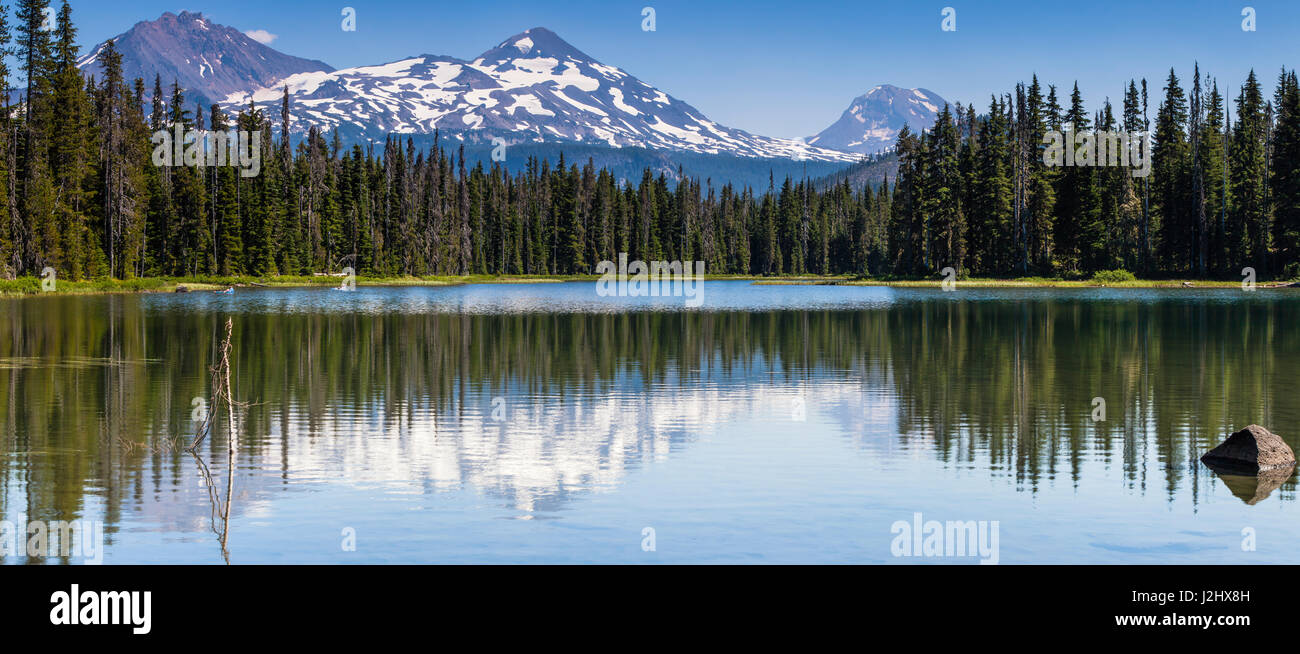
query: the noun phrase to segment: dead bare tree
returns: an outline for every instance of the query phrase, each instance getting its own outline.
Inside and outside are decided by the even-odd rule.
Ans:
[[[212,504],[212,530],[217,534],[224,560],[229,563],[228,539],[235,461],[238,439],[234,409],[235,405],[231,388],[231,376],[230,355],[234,320],[228,317],[225,326],[225,336],[215,356],[216,362],[211,368],[211,380],[212,396],[211,409],[206,416],[189,448],[204,479]],[[198,452],[198,447],[211,432],[216,413],[224,403],[226,411],[229,432],[227,440],[227,478],[224,504],[217,497],[211,473]],[[220,518],[221,528],[216,527]]]
[[[236,440],[236,427],[234,421],[234,403],[231,391],[229,358],[231,346],[233,324],[232,319],[228,317],[226,322],[224,339],[216,354],[216,362],[211,368],[211,384],[212,394],[211,409],[207,414],[189,448],[193,452],[210,433],[218,407],[224,403],[227,409],[230,433],[230,447],[234,449]]]

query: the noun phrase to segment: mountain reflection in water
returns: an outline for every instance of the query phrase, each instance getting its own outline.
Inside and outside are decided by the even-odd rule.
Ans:
[[[241,529],[263,535],[243,540],[244,561],[335,560],[340,528],[369,521],[372,546],[416,537],[421,549],[369,550],[369,561],[478,560],[469,552],[510,542],[501,555],[529,561],[529,551],[498,518],[552,521],[572,529],[605,529],[626,522],[633,559],[642,519],[658,503],[641,484],[693,476],[672,486],[697,501],[735,499],[734,515],[784,517],[793,506],[832,507],[850,495],[868,521],[886,505],[937,502],[960,519],[981,509],[961,496],[968,484],[1024,497],[1028,504],[999,493],[1008,521],[1042,521],[1038,502],[1100,513],[1127,499],[1156,499],[1189,523],[1205,504],[1230,499],[1242,510],[1295,501],[1295,477],[1265,480],[1217,477],[1196,459],[1230,432],[1249,423],[1266,424],[1295,447],[1300,401],[1284,374],[1300,359],[1295,294],[1129,291],[1097,292],[939,291],[860,288],[757,287],[735,282],[708,282],[704,311],[686,311],[664,303],[618,309],[581,284],[445,289],[362,289],[354,294],[317,291],[242,291],[226,300],[207,295],[54,297],[0,302],[0,519],[102,519],[110,536],[109,560],[196,560],[222,560],[213,535],[211,492],[190,454],[159,444],[193,434],[191,399],[209,397],[208,371],[227,316],[234,317],[233,386],[241,407],[231,498],[231,560],[241,562]],[[759,559],[808,560],[801,537],[758,522],[748,526]],[[220,424],[200,453],[224,493],[228,429]],[[591,558],[618,560],[611,547],[594,535]],[[722,528],[703,505],[690,523]],[[1082,561],[1119,547],[1103,544],[1076,552]],[[1105,400],[1105,421],[1093,421],[1094,397]],[[702,546],[694,560],[727,558]],[[762,506],[760,488],[783,489]],[[860,525],[874,539],[888,527]],[[563,560],[547,549],[536,560]],[[869,549],[866,561],[889,556]]]

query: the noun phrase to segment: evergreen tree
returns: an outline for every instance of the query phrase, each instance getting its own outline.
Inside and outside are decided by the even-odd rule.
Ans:
[[[1276,115],[1276,125],[1272,132],[1271,191],[1273,210],[1272,236],[1275,249],[1276,271],[1281,271],[1285,265],[1300,261],[1300,89],[1294,69],[1288,72],[1284,68],[1279,77],[1274,103]],[[1300,274],[1300,268],[1293,271]]]
[[[922,210],[928,217],[930,244],[928,248],[932,267],[939,269],[950,266],[959,272],[964,270],[966,227],[961,198],[961,179],[959,161],[961,138],[949,107],[945,105],[938,117],[934,128],[928,135],[929,146],[925,162],[927,183]]]
[[[1219,90],[1217,82],[1207,78],[1208,94],[1205,105],[1206,113],[1199,141],[1199,151],[1205,199],[1204,208],[1206,219],[1206,267],[1209,272],[1219,275],[1228,275],[1225,247],[1225,232],[1228,206],[1230,199],[1227,186],[1226,120],[1224,99]]]
[[[1228,249],[1228,266],[1235,271],[1251,266],[1262,276],[1267,270],[1269,231],[1269,211],[1267,199],[1267,144],[1268,120],[1259,83],[1252,69],[1236,101],[1237,120],[1230,153],[1230,186],[1233,202],[1233,209],[1227,231]]]
[[[1101,224],[1101,203],[1096,162],[1096,136],[1076,82],[1071,94],[1070,107],[1063,118],[1066,148],[1074,148],[1073,165],[1065,166],[1059,176],[1054,237],[1058,263],[1063,272],[1075,274],[1095,268],[1103,247]],[[1072,137],[1078,145],[1071,145]]]
[[[15,55],[26,78],[22,117],[22,145],[17,154],[19,209],[26,219],[16,238],[20,254],[22,271],[36,273],[50,264],[58,265],[64,259],[55,218],[54,191],[47,159],[52,108],[50,100],[52,83],[52,61],[50,35],[44,26],[49,0],[19,0],[17,7],[17,33]]]
[[[16,195],[14,187],[14,168],[16,145],[12,133],[13,125],[9,94],[5,92],[3,100],[3,109],[0,113],[0,276],[11,278],[20,272],[23,264],[20,248],[20,240],[23,230],[22,216],[15,203]],[[9,20],[9,6],[0,3],[0,89],[10,89],[8,57],[12,55],[12,35]]]
[[[1189,272],[1195,226],[1190,195],[1191,159],[1191,147],[1187,139],[1188,115],[1187,98],[1173,69],[1171,69],[1164,89],[1165,97],[1157,113],[1153,153],[1154,200],[1153,211],[1158,237],[1158,251],[1161,263],[1168,271]]]

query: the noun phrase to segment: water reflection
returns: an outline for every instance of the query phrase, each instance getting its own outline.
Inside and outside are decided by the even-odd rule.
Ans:
[[[227,469],[223,496],[218,489],[218,482],[214,477],[205,461],[196,451],[190,451],[200,476],[202,485],[208,489],[211,512],[210,527],[219,544],[222,558],[229,565],[231,556],[228,549],[230,530],[230,513],[232,504],[234,481],[234,473],[233,466]]]
[[[103,519],[111,540],[128,516],[137,530],[215,536],[226,561],[231,520],[269,516],[277,497],[293,489],[344,485],[390,498],[472,491],[519,519],[560,518],[574,497],[616,493],[637,470],[670,460],[731,424],[787,425],[792,439],[826,432],[884,462],[927,458],[956,473],[974,473],[1032,495],[1051,483],[1079,484],[1098,470],[1119,470],[1125,492],[1198,502],[1219,482],[1196,459],[1234,429],[1253,422],[1276,428],[1294,449],[1300,401],[1279,373],[1297,363],[1297,303],[1282,295],[1148,293],[1119,300],[1112,296],[982,292],[959,302],[936,292],[875,289],[817,289],[819,308],[706,311],[506,311],[535,290],[508,288],[494,311],[488,290],[472,290],[476,311],[456,314],[468,291],[453,289],[364,289],[354,312],[338,306],[342,293],[267,291],[231,298],[164,296],[66,297],[4,302],[0,312],[0,519]],[[191,400],[211,396],[209,370],[228,316],[234,319],[233,380],[239,448],[229,457],[230,426],[217,425],[196,458],[166,444],[192,432]],[[1242,502],[1295,501],[1295,481],[1290,475],[1279,479],[1220,479]],[[805,289],[718,286],[707,297],[743,305],[744,292],[798,294]],[[1106,420],[1093,421],[1094,398],[1105,399]],[[941,489],[943,478],[915,482]],[[565,284],[556,297],[580,292]]]
[[[1218,474],[1219,478],[1230,491],[1248,505],[1254,505],[1268,498],[1272,492],[1276,490],[1291,479],[1293,472],[1292,468],[1282,471],[1269,471],[1254,475]]]

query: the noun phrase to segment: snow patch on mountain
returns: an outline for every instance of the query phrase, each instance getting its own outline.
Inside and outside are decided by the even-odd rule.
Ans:
[[[285,87],[291,98],[291,130],[302,133],[312,126],[349,131],[355,136],[380,139],[389,134],[446,132],[448,137],[482,139],[503,136],[509,143],[566,141],[762,158],[796,158],[825,161],[857,161],[858,155],[794,140],[763,137],[715,123],[691,106],[613,66],[592,59],[545,28],[534,28],[512,37],[470,61],[443,56],[425,55],[375,66],[363,66],[328,72],[301,72],[250,92],[231,92],[221,102],[227,111],[239,111],[252,102],[276,115]]]

